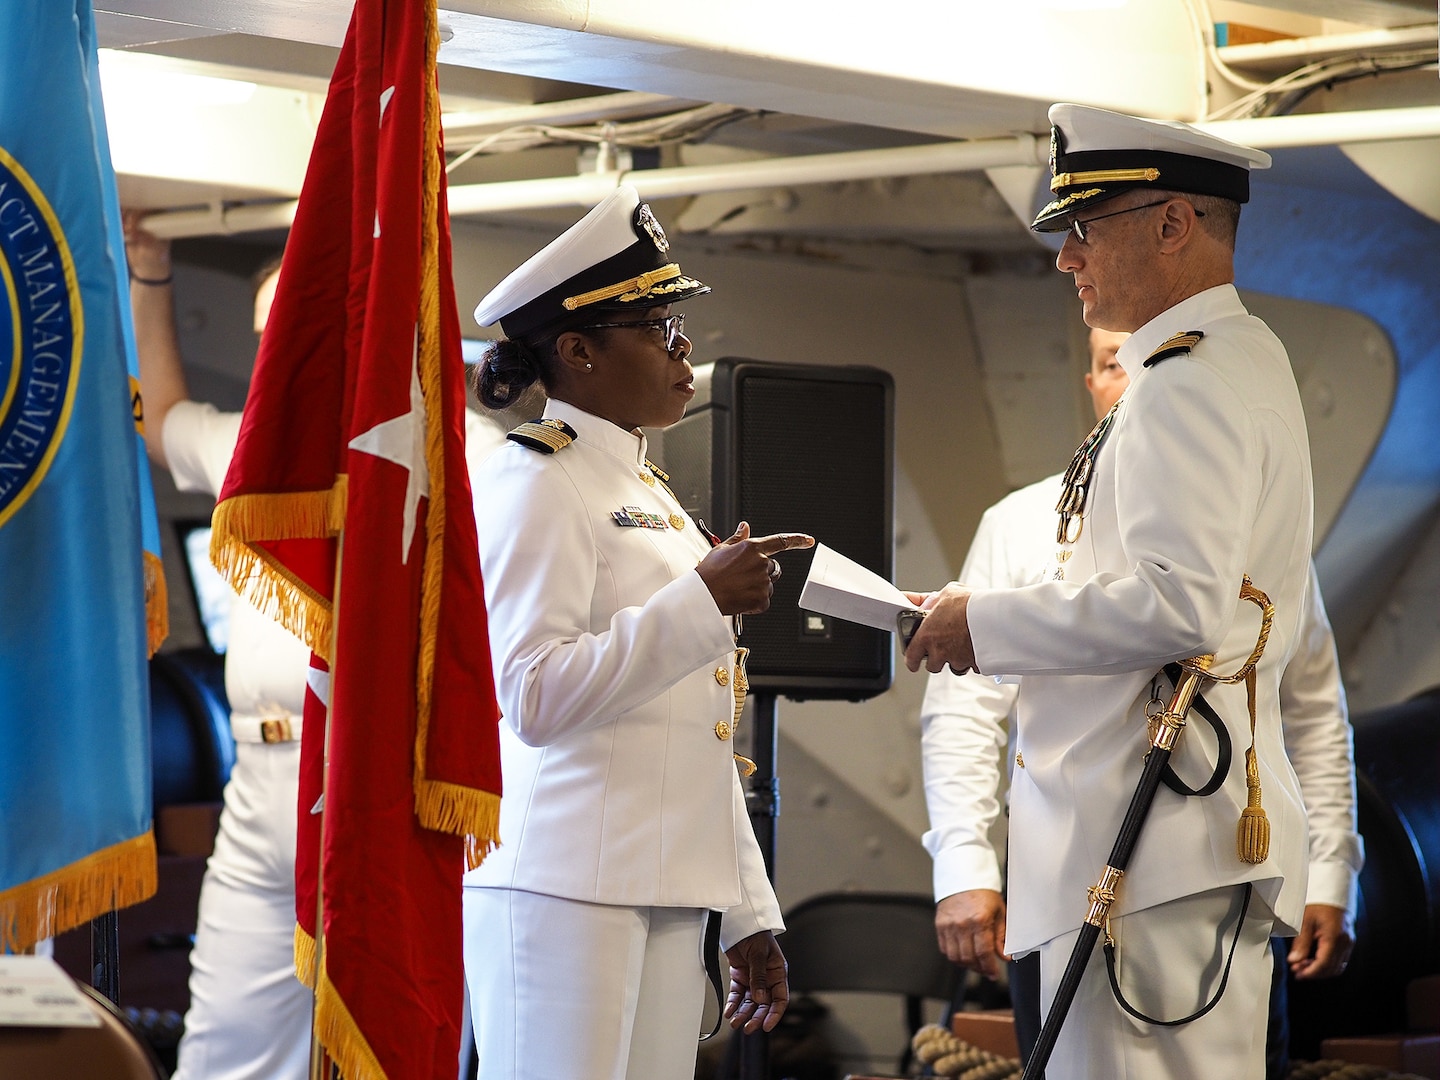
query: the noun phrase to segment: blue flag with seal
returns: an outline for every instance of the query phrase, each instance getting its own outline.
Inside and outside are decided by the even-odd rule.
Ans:
[[[0,952],[17,951],[111,910],[149,898],[157,886],[152,828],[143,513],[153,514],[137,455],[138,397],[132,392],[126,346],[128,312],[118,202],[105,134],[90,0],[47,0],[43,3],[0,4],[0,612],[0,921]]]

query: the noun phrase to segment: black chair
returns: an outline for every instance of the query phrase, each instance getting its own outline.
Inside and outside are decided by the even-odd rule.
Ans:
[[[934,925],[935,905],[931,896],[920,894],[843,892],[817,895],[800,903],[785,915],[786,931],[780,940],[789,968],[791,998],[800,993],[857,992],[885,993],[903,996],[908,1031],[912,1037],[923,1023],[923,1003],[927,998],[947,1002],[953,1000],[963,972],[939,951]],[[898,1070],[905,1074],[912,1056],[908,1040]]]
[[[219,802],[235,758],[235,752],[224,685],[224,658],[203,647],[156,654],[150,661],[152,732],[153,798],[154,807],[205,802]]]

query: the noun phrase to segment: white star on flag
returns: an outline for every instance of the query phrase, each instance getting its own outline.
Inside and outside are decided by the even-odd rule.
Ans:
[[[307,668],[307,687],[328,711],[330,693],[331,678],[330,671],[311,666]],[[323,813],[324,801],[325,797],[323,791],[310,811],[311,816]]]
[[[410,411],[379,424],[351,440],[348,447],[385,459],[403,467],[408,471],[403,514],[402,545],[402,564],[407,563],[415,528],[418,502],[429,494],[429,477],[425,451],[426,425],[425,404],[418,377],[418,330],[412,344],[412,361],[410,387]]]

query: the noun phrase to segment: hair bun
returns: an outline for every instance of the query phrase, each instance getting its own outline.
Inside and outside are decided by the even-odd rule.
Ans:
[[[478,397],[489,408],[502,409],[513,403],[520,393],[541,378],[542,369],[534,352],[521,342],[505,339],[491,344],[484,355],[475,378],[475,386]]]

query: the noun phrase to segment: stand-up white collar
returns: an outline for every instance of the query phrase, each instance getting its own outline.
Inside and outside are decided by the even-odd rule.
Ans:
[[[646,461],[647,441],[643,434],[623,429],[611,422],[596,416],[564,401],[551,399],[546,406],[545,416],[562,420],[575,429],[579,441],[589,444],[630,464],[643,467]]]
[[[1145,360],[1166,340],[1178,333],[1199,329],[1222,318],[1249,315],[1232,283],[1207,289],[1176,304],[1146,323],[1122,343],[1116,356],[1132,382],[1140,375]]]

